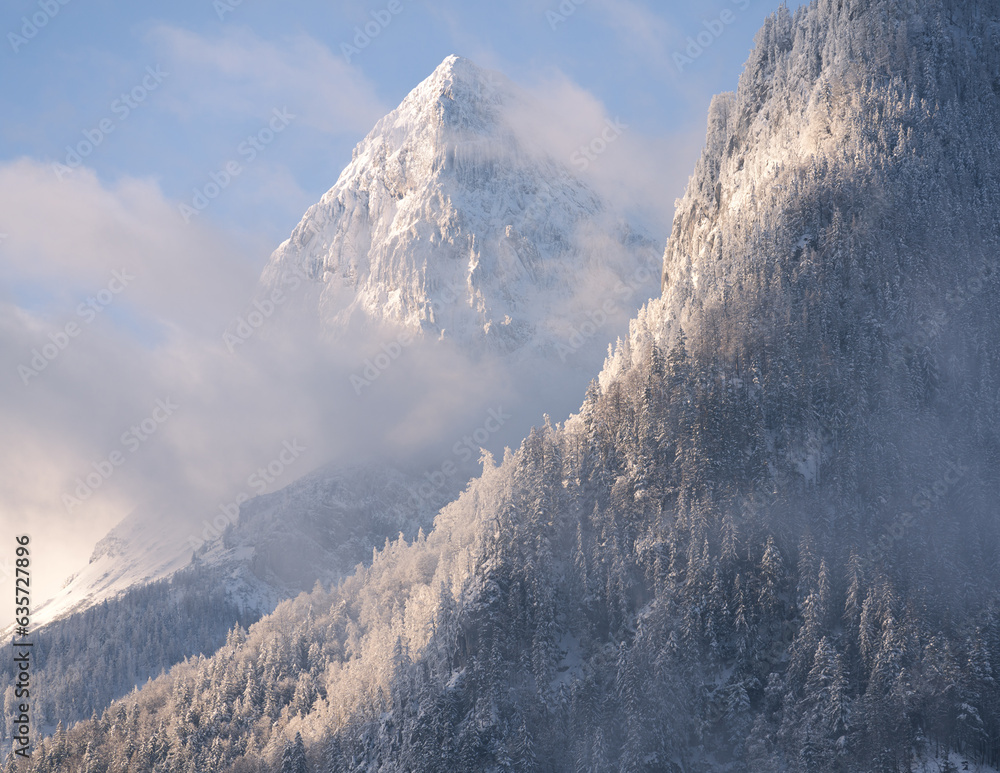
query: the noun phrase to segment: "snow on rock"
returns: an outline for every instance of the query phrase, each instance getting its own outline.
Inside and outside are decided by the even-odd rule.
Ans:
[[[403,326],[430,338],[450,339],[468,347],[508,352],[521,348],[550,349],[565,338],[571,322],[598,307],[588,295],[597,282],[606,290],[619,281],[631,286],[638,271],[658,271],[660,257],[652,242],[630,226],[562,163],[543,154],[506,117],[530,98],[501,74],[484,70],[467,60],[451,55],[360,143],[349,166],[273,255],[262,276],[262,293],[281,287],[283,277],[305,273],[317,282],[317,319],[326,334],[336,338],[356,326],[386,323]],[[640,281],[643,299],[655,293],[655,282]]]

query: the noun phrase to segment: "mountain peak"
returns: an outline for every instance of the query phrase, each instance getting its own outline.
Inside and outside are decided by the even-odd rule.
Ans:
[[[390,113],[382,119],[355,150],[352,162],[272,259],[262,278],[265,291],[290,269],[308,273],[318,284],[320,323],[332,337],[369,322],[402,326],[433,338],[445,338],[508,352],[525,347],[547,349],[570,333],[552,333],[561,324],[544,310],[573,308],[572,298],[586,289],[586,268],[606,273],[612,283],[633,275],[641,263],[659,262],[649,239],[627,237],[638,233],[560,160],[539,152],[516,124],[529,97],[510,80],[459,56],[449,56]]]
[[[501,129],[501,108],[515,98],[516,88],[500,73],[481,68],[469,59],[453,55],[446,58],[428,77],[411,91],[397,110],[388,116],[397,125],[402,118],[409,126],[419,125],[426,129],[444,127],[483,134],[494,134]],[[449,139],[440,135],[436,139]]]
[[[465,80],[477,79],[492,74],[476,65],[471,59],[452,54],[445,58],[432,74],[430,78],[453,78]]]
[[[470,59],[455,55],[450,55],[426,78],[422,85],[426,84],[438,87],[443,87],[448,94],[450,90],[457,89],[466,96],[475,96],[482,93],[482,89],[495,90],[504,85],[510,85],[509,81],[500,73],[480,67]],[[419,91],[422,86],[418,86],[414,91]]]

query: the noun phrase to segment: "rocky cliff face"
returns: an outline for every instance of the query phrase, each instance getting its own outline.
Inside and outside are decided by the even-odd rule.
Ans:
[[[592,310],[585,297],[596,282],[636,284],[635,275],[658,262],[654,244],[632,228],[569,170],[569,160],[547,158],[508,118],[530,98],[502,75],[481,69],[468,60],[450,56],[361,142],[337,183],[305,216],[289,240],[276,251],[262,277],[264,288],[279,286],[283,273],[302,270],[320,283],[317,316],[327,334],[336,337],[355,327],[389,323],[428,337],[453,340],[469,348],[482,347],[506,353],[523,347],[551,351],[567,338],[568,325]]]

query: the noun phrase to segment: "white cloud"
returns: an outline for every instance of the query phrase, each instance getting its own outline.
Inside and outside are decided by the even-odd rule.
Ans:
[[[131,308],[158,324],[173,325],[182,320],[187,327],[218,326],[220,299],[245,296],[254,281],[254,271],[219,234],[195,222],[186,228],[175,204],[165,199],[155,182],[127,177],[110,186],[103,186],[92,172],[83,167],[60,180],[50,166],[22,159],[0,167],[0,230],[9,236],[0,247],[8,286],[35,285],[48,297],[46,307],[70,309],[107,286],[113,271],[123,269],[135,277],[116,301],[115,308]]]
[[[152,412],[156,401],[198,379],[198,369],[185,362],[200,355],[253,285],[256,272],[220,235],[200,226],[185,227],[173,203],[163,197],[154,183],[129,178],[105,187],[85,168],[59,181],[49,165],[23,160],[0,166],[0,231],[8,235],[0,246],[0,419],[5,441],[0,448],[0,531],[6,534],[21,530],[48,537],[39,552],[37,582],[41,596],[56,588],[70,568],[84,563],[94,540],[133,506],[138,492],[154,496],[184,477],[174,461],[177,428],[168,427],[82,507],[67,513],[61,497],[107,455],[121,446],[120,434]],[[47,345],[50,357],[36,358]]]
[[[618,208],[635,216],[648,228],[650,235],[666,240],[675,199],[682,193],[691,165],[703,138],[703,131],[652,136],[631,125],[629,117],[611,114],[600,100],[558,71],[552,71],[547,77],[527,86],[528,100],[511,111],[510,119],[519,136],[570,168],[603,197]]]
[[[595,7],[601,11],[609,26],[617,32],[624,51],[637,56],[659,69],[666,70],[672,66],[671,53],[667,48],[667,42],[676,38],[676,31],[663,15],[655,13],[634,0],[592,0]]]
[[[266,117],[274,107],[286,107],[299,116],[302,123],[325,133],[366,133],[387,110],[376,97],[374,85],[358,70],[316,40],[306,35],[298,35],[275,42],[262,39],[247,29],[227,27],[221,37],[213,38],[168,25],[159,25],[150,32],[150,42],[167,60],[175,86],[170,107],[181,117],[226,113],[237,116]]]

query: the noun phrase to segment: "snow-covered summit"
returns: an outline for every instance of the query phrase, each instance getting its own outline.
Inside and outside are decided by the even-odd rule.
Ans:
[[[659,262],[651,241],[637,233],[568,168],[569,156],[560,160],[543,153],[517,126],[513,116],[522,114],[533,98],[500,74],[482,69],[466,59],[450,56],[360,143],[334,187],[309,209],[291,236],[273,255],[261,278],[263,292],[279,286],[288,272],[306,273],[318,283],[318,320],[326,334],[336,338],[356,325],[386,324],[402,326],[426,336],[507,352],[526,346],[544,350],[564,339],[575,301],[597,280],[610,287],[616,279],[630,283],[637,270]]]

